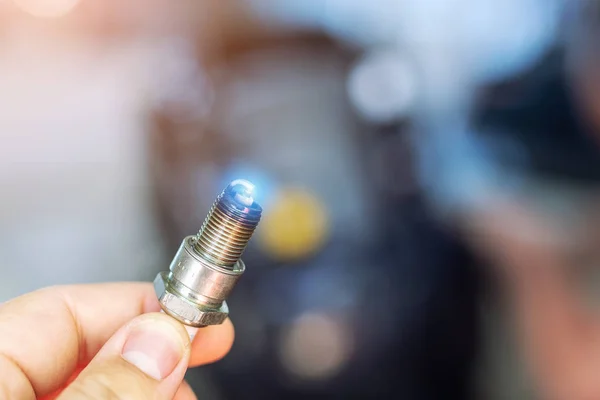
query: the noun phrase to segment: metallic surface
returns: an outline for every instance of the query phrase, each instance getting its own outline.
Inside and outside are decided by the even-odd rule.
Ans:
[[[245,269],[245,265],[240,258],[261,217],[262,209],[252,198],[253,185],[245,181],[234,181],[218,196],[198,234],[184,239],[171,264],[169,270],[158,274],[154,282],[154,288],[163,311],[187,325],[197,327],[220,324],[227,318],[229,310],[225,301]]]
[[[262,210],[258,204],[254,202],[251,196],[252,187],[248,187],[238,181],[234,181],[218,196],[197,236],[194,248],[198,254],[209,262],[221,267],[232,268],[241,256],[260,219]]]

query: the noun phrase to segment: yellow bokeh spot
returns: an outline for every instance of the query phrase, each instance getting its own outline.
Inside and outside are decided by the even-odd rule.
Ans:
[[[279,260],[290,261],[308,256],[319,250],[323,245],[326,239],[328,231],[328,215],[321,202],[309,192],[298,188],[288,188],[279,192],[273,202],[265,212],[262,218],[258,232],[259,243],[266,253]]]

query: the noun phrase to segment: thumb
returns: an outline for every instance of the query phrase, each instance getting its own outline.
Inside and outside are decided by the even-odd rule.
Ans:
[[[172,399],[183,380],[188,364],[190,349],[190,340],[185,328],[173,318],[161,313],[153,313],[139,316],[117,331],[107,342],[90,363],[68,387],[64,390],[59,398],[63,400],[80,399]]]

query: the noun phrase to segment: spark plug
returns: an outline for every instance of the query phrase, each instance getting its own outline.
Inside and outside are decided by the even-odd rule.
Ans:
[[[154,282],[155,291],[163,311],[189,327],[200,327],[224,323],[229,313],[226,299],[245,270],[245,265],[241,257],[261,217],[262,207],[254,201],[254,187],[249,181],[239,179],[230,183],[215,201],[197,235],[186,236],[172,261],[168,271],[160,272]]]

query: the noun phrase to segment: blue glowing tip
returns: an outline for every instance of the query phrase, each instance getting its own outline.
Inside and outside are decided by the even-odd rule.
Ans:
[[[231,182],[226,189],[226,192],[230,194],[235,201],[242,205],[249,207],[254,203],[254,198],[255,186],[250,182],[246,180],[242,179],[238,179]]]

